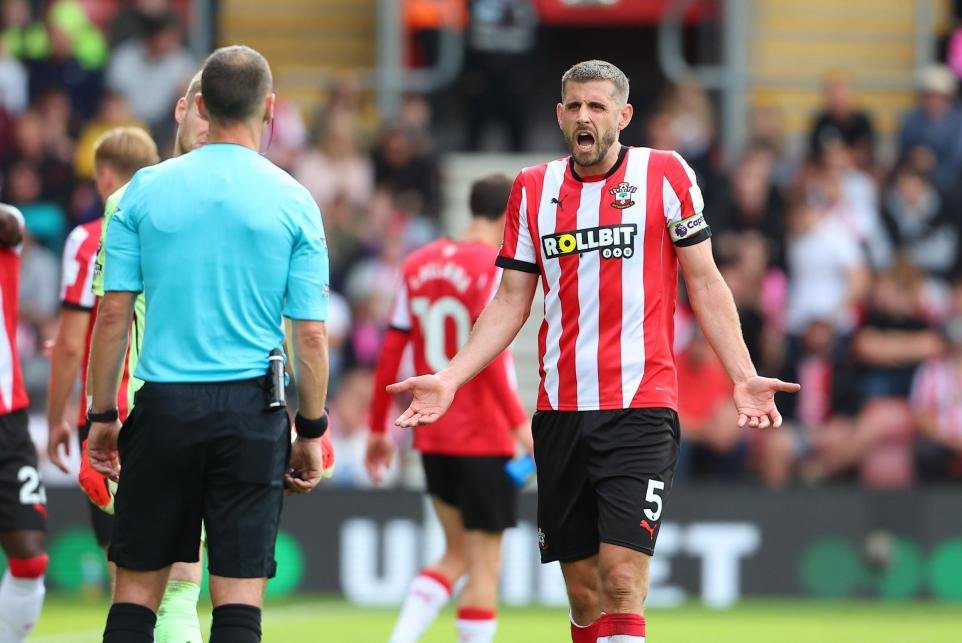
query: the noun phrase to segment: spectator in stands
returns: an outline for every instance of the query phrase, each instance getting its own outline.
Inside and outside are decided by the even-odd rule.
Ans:
[[[98,111],[94,118],[87,122],[80,131],[74,152],[73,164],[76,176],[80,180],[89,180],[93,178],[94,144],[101,135],[113,128],[123,126],[139,126],[146,129],[146,125],[135,117],[129,104],[121,93],[112,90],[108,90],[103,93]]]
[[[312,147],[303,153],[294,167],[294,176],[309,190],[325,215],[333,201],[340,200],[349,207],[355,209],[365,207],[371,198],[374,185],[374,167],[371,159],[361,153],[355,117],[347,111],[333,110],[328,115],[327,120],[314,139]]]
[[[27,0],[7,0],[2,6],[4,31],[2,36],[5,49],[14,57],[24,61],[39,59],[47,55],[49,51],[50,43],[44,26],[40,21],[34,20],[30,5]]]
[[[943,191],[951,189],[962,168],[962,111],[955,103],[957,80],[951,70],[941,65],[933,65],[923,70],[918,78],[919,106],[904,116],[898,138],[900,158],[905,158],[920,151],[931,158],[927,165],[931,168],[936,185]]]
[[[824,212],[803,202],[794,206],[788,219],[790,231],[786,252],[789,281],[788,306],[786,323],[788,334],[798,337],[813,320],[831,320],[837,333],[846,334],[853,330],[858,306],[867,292],[870,276],[866,263],[857,241],[847,228]]]
[[[111,22],[108,31],[108,38],[109,44],[112,49],[129,40],[143,38],[148,30],[150,21],[171,10],[169,0],[135,0],[125,2]]]
[[[35,201],[54,202],[66,212],[74,184],[73,168],[47,147],[43,119],[36,110],[28,110],[17,120],[15,135],[17,152],[15,166],[33,174],[37,185],[37,190],[29,189],[30,181],[25,180],[22,189],[15,188],[13,176],[17,173],[11,168],[8,174],[10,197],[18,206]]]
[[[957,277],[952,288],[952,315],[942,330],[949,348],[945,356],[927,360],[918,370],[913,383],[910,401],[919,436],[915,449],[917,469],[920,479],[930,481],[944,480],[949,477],[962,478],[962,396],[959,391],[962,380],[962,278]]]
[[[337,464],[331,483],[338,486],[361,487],[371,487],[372,483],[366,473],[364,462],[368,433],[368,410],[373,379],[371,370],[365,369],[353,369],[342,376],[338,387],[332,398],[330,413],[331,440],[337,455]]]
[[[377,148],[374,154],[374,163],[375,185],[388,189],[394,196],[410,190],[420,196],[422,207],[420,212],[432,218],[438,218],[440,207],[440,175],[439,164],[436,156],[419,148],[419,132],[389,126],[382,134]]]
[[[50,19],[47,24],[50,41],[50,51],[48,56],[28,61],[30,96],[32,102],[43,93],[50,90],[66,90],[69,96],[72,110],[84,119],[89,119],[95,113],[99,100],[102,87],[102,76],[99,70],[86,68],[77,58],[74,52],[74,35]]]
[[[530,0],[471,0],[469,6],[468,44],[461,81],[461,87],[467,120],[467,150],[478,151],[484,147],[483,143],[489,124],[499,124],[505,127],[506,148],[518,153],[527,149],[526,107],[531,86],[529,55],[536,42],[538,22],[536,10]]]
[[[75,136],[79,132],[82,121],[79,115],[73,111],[70,97],[63,89],[52,87],[43,92],[34,102],[34,106],[41,119],[43,128],[45,149],[59,160],[68,163],[72,163],[75,147]]]
[[[931,276],[942,278],[947,278],[957,265],[960,239],[959,218],[953,215],[945,205],[939,192],[929,177],[908,165],[902,165],[895,171],[883,196],[882,209],[883,221],[891,243],[897,252],[904,254],[909,263]]]
[[[814,159],[820,158],[826,144],[841,139],[852,151],[855,165],[866,172],[873,166],[875,153],[875,131],[870,114],[858,108],[853,95],[850,76],[842,71],[832,71],[823,80],[823,107],[816,116],[809,137],[810,153]]]
[[[714,233],[753,231],[762,235],[770,246],[769,257],[774,265],[784,266],[785,229],[784,224],[784,203],[780,192],[774,184],[773,175],[775,156],[769,146],[758,144],[749,147],[727,181],[727,185],[716,206],[712,208],[712,228]]]
[[[760,365],[771,364],[766,347],[765,329],[767,325],[762,306],[763,284],[765,278],[768,261],[767,239],[756,232],[749,231],[741,233],[721,233],[713,238],[713,249],[720,272],[731,290],[738,310],[744,339],[754,363]]]
[[[107,83],[109,87],[123,94],[132,107],[134,114],[148,125],[157,140],[169,140],[172,128],[169,116],[173,105],[183,88],[196,71],[196,62],[182,45],[180,23],[175,13],[166,12],[147,19],[143,38],[131,39],[117,47],[110,61],[107,71]]]
[[[15,116],[23,112],[28,104],[28,76],[25,66],[18,60],[8,53],[5,40],[0,39],[0,105],[7,114]]]
[[[824,142],[821,157],[807,183],[806,196],[812,204],[826,212],[839,228],[853,236],[863,249],[870,264],[877,269],[889,267],[892,260],[891,247],[880,218],[876,183],[869,175],[855,166],[852,151],[840,138]]]
[[[880,275],[873,287],[870,311],[866,322],[857,332],[852,343],[858,393],[862,407],[852,431],[835,435],[821,443],[818,463],[824,476],[833,476],[857,464],[862,484],[875,487],[900,487],[914,480],[914,465],[911,441],[914,435],[913,422],[907,401],[916,369],[924,361],[941,356],[945,347],[943,339],[922,316],[920,309],[922,274],[901,259],[894,268]]]
[[[962,478],[962,397],[959,393],[959,386],[962,381],[962,317],[955,317],[944,328],[951,349],[946,357],[928,360],[920,367],[914,382],[911,398],[912,412],[920,435],[915,447],[916,465],[919,477],[927,481],[944,481],[949,478]]]

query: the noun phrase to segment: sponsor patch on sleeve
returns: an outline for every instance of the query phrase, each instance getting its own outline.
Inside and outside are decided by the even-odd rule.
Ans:
[[[670,236],[673,242],[677,244],[682,244],[703,232],[709,230],[708,224],[704,217],[703,213],[699,213],[689,217],[671,222],[668,225]]]

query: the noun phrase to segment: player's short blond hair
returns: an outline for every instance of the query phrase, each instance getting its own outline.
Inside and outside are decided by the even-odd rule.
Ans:
[[[105,165],[110,167],[120,175],[122,179],[129,180],[138,169],[155,164],[160,161],[157,146],[149,134],[144,130],[138,127],[127,126],[114,128],[101,135],[97,140],[94,147],[94,164],[97,169]]]
[[[568,82],[584,83],[594,81],[608,81],[613,83],[616,91],[615,96],[623,103],[627,102],[629,91],[629,81],[626,75],[616,66],[606,61],[600,60],[590,60],[580,62],[573,66],[564,73],[561,80],[561,99],[564,103],[565,89]]]

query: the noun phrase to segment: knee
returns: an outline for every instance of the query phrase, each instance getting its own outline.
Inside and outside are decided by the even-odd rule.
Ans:
[[[606,604],[617,605],[644,602],[647,590],[643,581],[638,575],[633,566],[626,564],[614,566],[602,572],[602,590],[606,599]]]

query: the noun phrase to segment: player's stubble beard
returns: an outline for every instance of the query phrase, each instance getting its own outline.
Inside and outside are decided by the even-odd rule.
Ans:
[[[582,167],[591,167],[601,162],[606,156],[610,149],[617,139],[617,129],[614,128],[599,132],[600,136],[595,136],[595,151],[583,152],[578,151],[578,144],[577,140],[579,128],[576,127],[571,133],[566,133],[565,138],[572,156],[576,164]]]

